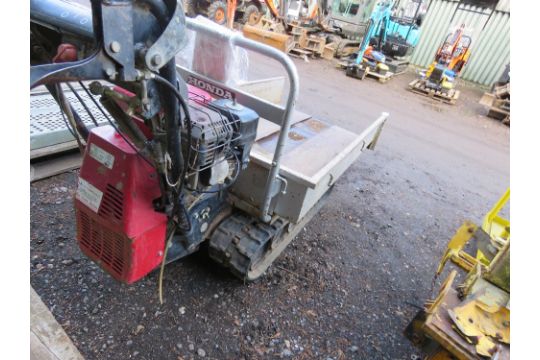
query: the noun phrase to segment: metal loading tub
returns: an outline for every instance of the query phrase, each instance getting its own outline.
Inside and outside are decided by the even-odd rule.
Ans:
[[[294,109],[299,90],[299,81],[295,65],[287,55],[273,48],[245,38],[240,34],[191,19],[187,19],[187,28],[196,32],[197,36],[202,35],[223,43],[223,49],[241,47],[274,59],[282,65],[287,75],[289,92],[284,107],[274,100],[281,97],[284,84],[274,78],[243,83],[233,88],[224,78],[222,69],[212,69],[208,74],[182,66],[177,66],[177,70],[187,83],[219,97],[232,97],[239,105],[253,109],[260,115],[256,139],[251,149],[249,165],[240,174],[232,187],[229,195],[233,206],[273,227],[278,241],[270,240],[269,251],[255,264],[251,263],[245,272],[245,259],[235,260],[235,251],[238,258],[243,258],[254,246],[247,245],[239,249],[245,240],[238,240],[237,232],[249,225],[249,221],[242,218],[227,226],[220,225],[215,233],[220,233],[216,252],[223,255],[210,256],[235,272],[236,267],[239,276],[249,280],[259,278],[296,235],[323,206],[325,196],[340,177],[352,164],[364,150],[374,148],[389,114],[383,113],[359,135],[337,126],[326,123]],[[231,253],[231,241],[236,235],[239,246]],[[215,61],[205,60],[215,66]],[[213,49],[209,56],[216,56]],[[214,244],[211,238],[210,247]]]

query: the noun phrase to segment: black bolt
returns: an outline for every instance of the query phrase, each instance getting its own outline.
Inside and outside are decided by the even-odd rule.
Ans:
[[[153,56],[151,60],[152,65],[157,66],[158,66],[162,63],[162,59],[160,55],[158,54],[157,54]]]

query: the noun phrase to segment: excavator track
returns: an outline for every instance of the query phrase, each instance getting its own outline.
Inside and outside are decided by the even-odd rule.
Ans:
[[[212,259],[230,270],[234,275],[243,280],[255,280],[263,274],[277,256],[281,253],[288,243],[284,239],[284,235],[288,222],[281,218],[277,218],[270,224],[264,223],[253,217],[241,212],[235,212],[217,226],[209,241],[209,254]]]

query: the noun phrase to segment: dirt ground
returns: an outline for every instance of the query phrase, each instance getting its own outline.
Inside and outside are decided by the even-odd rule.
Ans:
[[[468,219],[478,222],[509,184],[509,128],[484,116],[485,111],[478,103],[482,90],[461,85],[462,94],[456,106],[441,104],[405,90],[414,73],[403,74],[382,85],[369,78],[363,81],[348,78],[328,62],[295,60],[301,78],[301,94],[297,108],[319,119],[359,132],[385,110],[390,117],[375,151],[363,154],[337,183],[326,205],[284,252],[265,276],[255,283],[243,284],[215,265],[202,252],[167,266],[164,280],[165,304],[158,304],[157,272],[130,286],[119,284],[81,254],[76,244],[72,198],[76,184],[75,171],[31,184],[31,284],[87,359],[259,359],[268,358],[323,359],[413,359],[420,354],[403,335],[404,328],[430,293],[431,283],[436,266],[448,240],[463,220]],[[264,73],[265,62],[258,62],[253,67]]]

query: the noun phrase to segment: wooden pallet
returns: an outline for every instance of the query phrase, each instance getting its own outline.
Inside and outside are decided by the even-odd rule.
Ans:
[[[422,80],[420,79],[416,79],[409,83],[409,90],[413,92],[433,99],[441,102],[449,104],[454,105],[460,94],[460,90],[451,89],[448,95],[442,92],[431,89],[426,88]]]
[[[483,359],[477,352],[475,346],[468,341],[455,329],[455,326],[447,311],[456,307],[461,303],[457,291],[453,289],[449,289],[447,293],[443,295],[439,305],[435,308],[433,313],[427,315],[426,321],[423,325],[423,331],[427,336],[435,341],[457,358],[462,359],[479,360]],[[498,352],[498,359],[503,360],[510,360],[510,348],[508,344],[501,343]]]
[[[377,72],[373,72],[369,71],[369,68],[367,68],[364,76],[362,79],[366,77],[367,76],[373,78],[377,80],[381,83],[385,83],[391,78],[396,75],[395,74],[389,71],[385,74],[384,75]],[[337,67],[343,70],[346,70],[349,64],[349,61],[342,60],[336,62],[336,67]]]
[[[366,76],[376,79],[381,83],[385,83],[391,78],[395,75],[395,74],[389,71],[387,71],[384,75],[377,72],[375,72],[369,71],[369,69],[368,67],[366,74]]]

